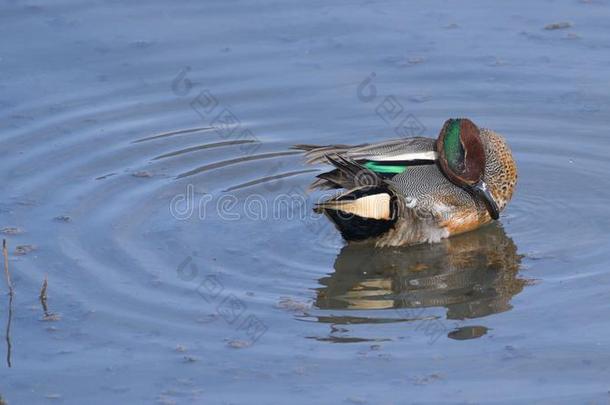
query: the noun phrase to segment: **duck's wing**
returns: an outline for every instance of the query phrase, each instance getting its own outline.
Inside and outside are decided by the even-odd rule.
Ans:
[[[324,213],[336,226],[346,240],[362,240],[380,235],[388,231],[397,220],[396,211],[388,185],[380,175],[368,169],[356,161],[338,155],[328,158],[330,163],[337,167],[333,172],[339,173],[336,180],[345,191],[317,204],[314,209],[317,213]]]
[[[339,155],[360,162],[366,161],[373,162],[381,162],[385,163],[392,162],[426,161],[434,161],[437,157],[435,150],[435,140],[430,138],[418,137],[409,138],[395,139],[373,144],[365,144],[353,146],[347,145],[328,145],[324,146],[310,145],[295,145],[294,148],[306,151],[305,157],[308,164],[332,163],[327,161],[327,156],[332,156]]]
[[[385,142],[368,145],[348,150],[346,154],[351,159],[358,161],[381,162],[400,162],[425,161],[433,161],[437,159],[437,155],[435,149],[435,139],[420,137],[414,138],[408,138],[385,141]]]
[[[337,167],[336,160],[342,158],[357,162],[366,168],[386,178],[392,177],[405,171],[409,166],[434,164],[437,158],[434,139],[419,137],[389,140],[379,143],[355,146],[341,145],[318,146],[308,145],[298,145],[294,147],[306,151],[306,161],[311,164],[326,163]],[[343,188],[350,189],[354,187],[353,176],[346,176],[345,172],[336,169],[317,175],[318,179],[311,184],[310,189],[324,189]]]
[[[337,182],[337,186],[346,190],[316,205],[315,211],[326,215],[336,226],[346,240],[361,240],[384,235],[397,225],[401,225],[401,230],[387,235],[389,244],[411,243],[426,240],[431,227],[441,220],[433,193],[444,190],[447,185],[453,186],[442,176],[436,165],[422,165],[409,167],[405,172],[390,178],[348,158],[337,156],[329,158],[329,162],[334,165],[339,175],[330,181]]]

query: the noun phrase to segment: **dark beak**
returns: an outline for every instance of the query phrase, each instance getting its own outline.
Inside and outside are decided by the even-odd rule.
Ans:
[[[490,215],[492,219],[497,220],[499,217],[500,212],[498,206],[493,197],[486,183],[481,180],[477,183],[471,187],[471,188],[475,195],[482,199],[485,204]]]

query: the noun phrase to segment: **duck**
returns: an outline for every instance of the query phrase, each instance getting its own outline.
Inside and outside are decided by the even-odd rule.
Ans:
[[[310,187],[311,190],[340,190],[314,205],[314,211],[328,217],[347,242],[372,241],[376,247],[404,246],[425,243],[435,243],[451,236],[475,230],[498,219],[511,199],[517,183],[517,168],[510,148],[503,136],[489,129],[479,127],[468,118],[452,118],[445,121],[437,138],[415,137],[389,140],[370,144],[346,145],[295,145],[294,149],[303,150],[306,164],[326,164],[332,166],[332,170],[319,174]]]

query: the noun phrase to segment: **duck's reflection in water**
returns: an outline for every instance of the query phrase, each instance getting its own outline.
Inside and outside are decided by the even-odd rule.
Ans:
[[[335,262],[333,274],[320,279],[321,288],[317,290],[316,305],[319,309],[346,310],[365,310],[438,307],[446,307],[446,318],[459,320],[477,318],[511,309],[510,299],[524,288],[526,281],[517,277],[522,256],[518,254],[516,246],[499,224],[493,224],[479,230],[444,240],[440,243],[389,249],[377,249],[372,245],[354,244],[343,247]],[[342,315],[324,316],[318,317],[319,321],[335,324],[373,322],[392,322],[391,318],[382,319],[369,314],[365,318],[346,315],[346,311],[340,311]]]

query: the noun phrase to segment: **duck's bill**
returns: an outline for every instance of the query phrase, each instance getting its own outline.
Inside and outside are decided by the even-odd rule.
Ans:
[[[473,186],[472,185],[472,189],[476,195],[482,199],[485,204],[491,218],[495,220],[499,218],[500,211],[498,206],[491,193],[486,183],[482,181],[480,181]]]

